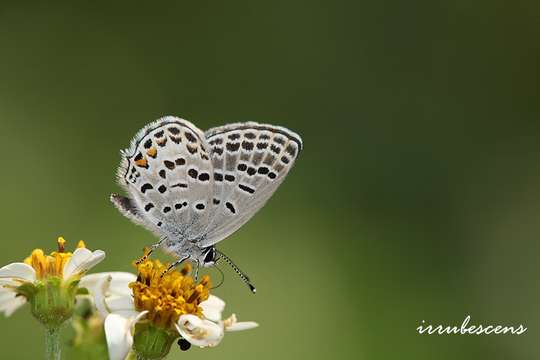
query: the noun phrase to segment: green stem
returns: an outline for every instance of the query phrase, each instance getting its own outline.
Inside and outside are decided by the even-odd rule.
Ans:
[[[60,330],[57,326],[56,328],[47,328],[45,336],[45,360],[60,360],[61,358],[60,332]]]

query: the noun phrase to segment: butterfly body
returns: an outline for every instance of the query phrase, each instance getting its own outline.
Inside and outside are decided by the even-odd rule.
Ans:
[[[299,136],[290,130],[276,126],[251,122],[230,124],[203,132],[189,121],[168,115],[151,123],[138,132],[127,149],[121,152],[122,159],[117,174],[119,183],[127,193],[127,197],[113,194],[110,199],[123,215],[150,230],[160,237],[159,247],[182,260],[190,260],[204,265],[213,263],[218,253],[213,245],[229,236],[244,224],[264,205],[284,179],[302,148],[302,142]]]

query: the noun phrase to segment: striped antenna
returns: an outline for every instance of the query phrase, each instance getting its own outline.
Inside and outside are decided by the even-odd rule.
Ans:
[[[256,289],[252,283],[250,281],[249,277],[243,272],[238,268],[230,258],[220,251],[216,249],[216,254],[218,255],[218,259],[221,258],[231,266],[234,270],[246,284],[250,289],[253,294],[255,294],[256,293]]]

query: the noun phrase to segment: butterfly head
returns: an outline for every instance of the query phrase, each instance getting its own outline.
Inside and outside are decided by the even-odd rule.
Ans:
[[[218,259],[218,255],[216,250],[214,246],[212,246],[202,249],[202,250],[201,254],[198,260],[200,264],[205,267],[209,267],[214,265]]]

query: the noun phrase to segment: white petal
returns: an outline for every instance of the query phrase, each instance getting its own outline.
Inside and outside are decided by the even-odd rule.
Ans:
[[[93,295],[94,303],[98,312],[104,320],[110,312],[107,307],[106,301],[106,294],[110,285],[111,280],[111,276],[105,276],[98,279],[97,283],[94,288],[93,293],[91,291],[91,295]]]
[[[3,303],[1,302],[6,301],[16,296],[16,292],[13,290],[8,288],[0,287],[0,303]]]
[[[222,323],[226,331],[238,331],[250,329],[260,326],[255,322],[238,322],[235,314],[232,314],[229,318],[225,319]]]
[[[210,295],[208,299],[200,303],[204,317],[211,321],[218,322],[222,319],[222,313],[225,307],[225,302],[221,299],[214,295]]]
[[[9,316],[20,307],[26,303],[26,298],[22,296],[17,296],[15,292],[4,288],[0,288],[0,312],[3,312],[7,317]]]
[[[189,314],[187,315],[182,315],[179,320],[176,326],[178,331],[182,337],[193,345],[202,347],[215,346],[223,339],[223,328],[219,325],[211,321],[205,319],[201,319],[194,315]]]
[[[87,288],[92,295],[98,290],[99,281],[106,277],[110,275],[111,279],[109,286],[108,291],[111,295],[132,295],[132,290],[128,287],[129,283],[136,281],[136,275],[131,273],[125,272],[103,272],[82,276],[79,286]]]
[[[258,323],[251,321],[247,322],[236,322],[229,326],[225,328],[228,331],[237,331],[246,330],[258,327],[259,325]]]
[[[0,269],[0,285],[20,285],[20,281],[25,282],[31,282],[33,283],[36,279],[36,274],[34,269],[29,265],[21,262],[17,262],[5,266]]]
[[[130,295],[126,296],[114,296],[108,297],[104,300],[108,309],[110,313],[116,313],[129,311],[139,313],[135,311],[135,307],[133,297]]]
[[[131,291],[127,285],[132,279],[132,274],[126,273],[100,273],[83,277],[81,281],[86,288],[87,285],[97,310],[102,318],[106,318],[109,314],[114,313],[127,318],[136,316],[138,313],[135,308]],[[116,276],[116,284],[117,290],[123,282],[123,286],[130,291],[128,292],[122,289],[121,291],[112,291],[112,283],[115,279],[113,276]],[[118,295],[113,293],[124,293]]]
[[[93,252],[85,248],[77,248],[74,252],[71,258],[69,259],[64,268],[64,279],[67,279],[73,276],[79,275],[87,271],[92,267],[102,261],[105,257],[105,253],[101,250],[96,250]]]
[[[105,320],[104,326],[109,355],[110,360],[124,360],[129,352],[133,344],[133,338],[131,331],[132,320],[116,314],[110,314]]]

